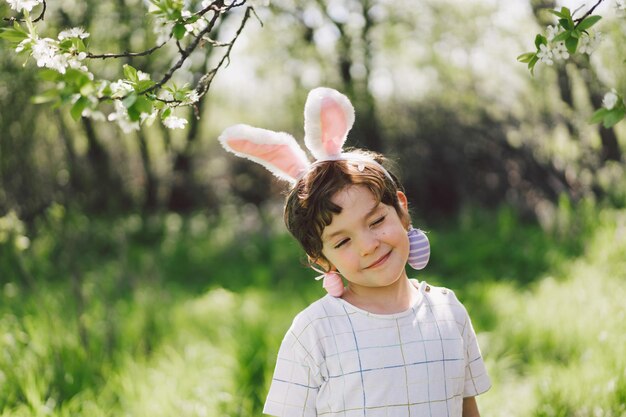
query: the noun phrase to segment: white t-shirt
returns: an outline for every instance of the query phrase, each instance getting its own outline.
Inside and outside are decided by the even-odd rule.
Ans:
[[[452,291],[412,280],[420,295],[418,301],[406,312],[387,315],[373,314],[358,308],[341,299],[328,295],[315,302],[296,316],[281,345],[273,378],[263,413],[275,416],[379,417],[424,416],[462,416],[462,398],[478,395],[489,389],[490,383],[467,311]]]

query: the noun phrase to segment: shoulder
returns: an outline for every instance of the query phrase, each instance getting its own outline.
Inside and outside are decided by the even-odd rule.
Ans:
[[[311,304],[295,316],[291,326],[290,331],[299,332],[311,327],[314,327],[327,320],[331,317],[336,316],[340,311],[340,303],[330,295],[326,295]]]
[[[445,287],[435,286],[430,284],[425,281],[420,281],[418,288],[420,292],[424,297],[430,301],[437,301],[447,303],[460,303],[455,294],[453,290]]]
[[[434,286],[422,281],[420,284],[419,289],[424,298],[434,311],[445,312],[454,316],[457,322],[461,323],[465,322],[467,315],[467,311],[463,305],[459,300],[453,290],[445,287]]]
[[[332,326],[331,322],[337,317],[346,314],[341,312],[341,303],[336,299],[330,295],[326,295],[311,304],[295,316],[287,333],[293,337],[300,340],[305,339],[310,341],[322,337],[328,330],[329,326]]]
[[[327,339],[328,335],[332,333],[333,320],[338,314],[340,303],[335,299],[328,295],[311,304],[295,316],[290,327],[285,336],[281,345],[281,350],[285,355],[289,352],[296,357],[307,358],[315,363],[320,363],[324,355],[323,341]]]

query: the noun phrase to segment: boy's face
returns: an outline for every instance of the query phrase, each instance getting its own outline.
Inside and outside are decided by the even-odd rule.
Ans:
[[[408,224],[404,224],[394,207],[379,203],[371,192],[365,187],[356,185],[347,187],[333,196],[332,201],[343,209],[341,213],[333,215],[332,221],[322,232],[323,255],[350,283],[352,289],[359,286],[371,288],[387,286],[406,276],[405,267],[409,252],[409,241],[407,235]],[[407,211],[407,200],[404,194],[398,190],[398,198],[403,209]]]

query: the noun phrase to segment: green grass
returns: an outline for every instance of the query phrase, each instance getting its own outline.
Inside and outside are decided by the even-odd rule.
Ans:
[[[274,224],[253,211],[231,213],[216,220],[202,216],[153,218],[91,219],[54,207],[35,229],[28,248],[21,236],[28,234],[15,218],[0,225],[0,416],[260,416],[279,344],[295,313],[324,293],[302,264],[300,248]],[[456,223],[429,228],[434,254],[430,265],[418,278],[453,288],[470,311],[493,382],[492,389],[478,399],[483,416],[585,417],[626,415],[626,285],[626,212],[587,205],[573,208],[563,204],[556,213],[551,231],[521,221],[507,208],[494,213],[467,211]]]

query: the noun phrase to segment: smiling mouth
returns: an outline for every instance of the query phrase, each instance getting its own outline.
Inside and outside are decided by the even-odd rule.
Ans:
[[[390,251],[377,260],[372,264],[366,267],[365,269],[372,269],[377,267],[383,264],[389,257],[391,253],[391,251]]]

